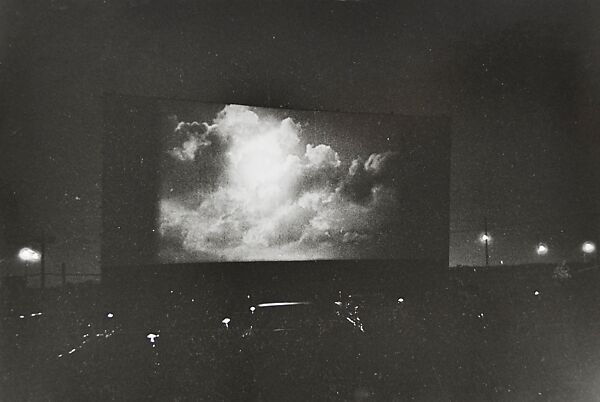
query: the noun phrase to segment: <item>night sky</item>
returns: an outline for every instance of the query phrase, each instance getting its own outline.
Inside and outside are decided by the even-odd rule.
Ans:
[[[307,1],[204,2],[201,7],[189,2],[131,1],[125,4],[62,1],[26,6],[17,1],[4,2],[0,15],[0,158],[3,193],[18,193],[21,227],[32,234],[44,226],[57,237],[48,254],[49,269],[56,271],[63,260],[75,271],[99,273],[101,175],[102,93],[115,93],[195,99],[199,101],[319,110],[429,115],[447,115],[452,119],[451,264],[482,263],[482,252],[477,240],[486,216],[493,236],[492,263],[537,261],[532,249],[537,241],[547,241],[552,249],[547,259],[576,258],[578,245],[587,237],[598,237],[598,119],[600,16],[598,7],[582,1],[552,1],[496,2],[492,5],[473,1],[447,2],[428,1],[389,5],[382,1],[345,2]]]

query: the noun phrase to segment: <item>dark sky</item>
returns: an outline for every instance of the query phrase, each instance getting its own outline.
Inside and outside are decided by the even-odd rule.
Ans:
[[[98,272],[101,185],[102,93],[115,93],[197,99],[201,101],[312,109],[409,114],[444,114],[452,118],[453,142],[451,224],[451,263],[474,263],[482,252],[473,241],[486,215],[495,236],[492,261],[518,262],[530,258],[533,244],[539,237],[562,250],[553,256],[573,255],[583,235],[597,236],[598,218],[588,219],[585,214],[597,213],[597,181],[598,164],[590,157],[599,151],[596,136],[599,81],[599,8],[587,1],[500,1],[493,4],[471,1],[358,2],[308,1],[210,1],[197,5],[190,1],[162,2],[142,0],[123,3],[59,0],[28,6],[17,1],[4,1],[0,13],[0,105],[1,155],[3,191],[18,191],[23,212],[22,223],[29,230],[45,225],[56,233],[57,243],[49,250],[49,265],[56,270],[61,259],[85,272]]]

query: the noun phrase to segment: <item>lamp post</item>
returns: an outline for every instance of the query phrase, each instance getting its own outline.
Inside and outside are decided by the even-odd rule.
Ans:
[[[52,234],[48,235],[43,227],[39,237],[32,237],[27,241],[35,244],[39,247],[38,251],[29,247],[25,247],[21,248],[18,254],[19,259],[24,262],[40,262],[40,287],[44,290],[46,283],[46,268],[47,246],[48,242],[52,243],[56,240]]]
[[[590,256],[596,252],[596,244],[591,241],[586,241],[582,244],[581,249],[583,253],[583,259],[584,263],[587,262],[587,257]]]
[[[542,242],[539,242],[536,247],[536,251],[537,255],[542,256],[548,255],[549,249],[548,245]]]
[[[481,235],[480,240],[484,244],[485,248],[485,264],[486,268],[489,267],[489,242],[491,238],[488,232],[487,219],[486,217],[484,220],[484,233]]]
[[[28,267],[30,263],[35,263],[40,262],[42,256],[40,252],[32,248],[28,247],[24,247],[19,250],[18,254],[18,258],[25,263],[25,276],[27,279],[28,273]]]
[[[25,262],[37,262],[41,260],[41,255],[38,251],[28,247],[24,247],[19,250],[18,255],[19,259]]]

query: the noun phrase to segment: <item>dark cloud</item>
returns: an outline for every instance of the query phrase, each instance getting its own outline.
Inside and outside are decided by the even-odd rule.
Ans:
[[[226,157],[226,151],[229,145],[228,138],[220,133],[215,126],[210,126],[206,123],[190,122],[179,122],[168,137],[167,144],[168,151],[163,159],[163,170],[168,177],[163,181],[169,184],[161,191],[169,196],[175,195],[185,197],[191,202],[197,201],[198,190],[211,191],[219,183],[227,169],[228,161]]]
[[[344,174],[341,168],[342,163],[338,154],[330,146],[321,144],[316,146],[308,144],[303,159],[304,163],[301,177],[299,181],[297,190],[299,195],[305,192],[320,189],[327,189],[332,190],[337,187]]]
[[[353,160],[348,170],[347,174],[341,181],[338,191],[343,198],[350,201],[360,203],[369,203],[373,198],[373,193],[377,186],[387,185],[386,186],[395,184],[396,170],[397,154],[393,152],[388,152],[376,154],[371,154],[366,161],[359,157]]]

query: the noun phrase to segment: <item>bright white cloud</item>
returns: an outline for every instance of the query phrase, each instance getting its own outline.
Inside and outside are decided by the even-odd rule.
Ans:
[[[260,260],[267,259],[293,260],[319,258],[352,257],[358,245],[371,241],[381,225],[387,225],[378,209],[390,206],[380,200],[394,195],[380,179],[385,172],[390,153],[371,155],[366,162],[357,158],[346,168],[337,152],[328,145],[302,144],[302,127],[290,118],[280,120],[259,114],[248,107],[233,105],[225,107],[217,116],[212,125],[195,123],[179,123],[176,129],[182,141],[168,152],[180,164],[193,163],[207,175],[214,176],[215,180],[199,179],[200,175],[179,178],[193,189],[186,194],[165,195],[160,204],[160,231],[167,245],[161,255],[169,259],[179,246],[192,259]],[[204,182],[217,183],[212,187],[204,186]]]

